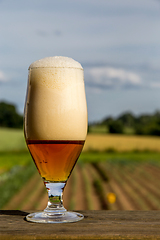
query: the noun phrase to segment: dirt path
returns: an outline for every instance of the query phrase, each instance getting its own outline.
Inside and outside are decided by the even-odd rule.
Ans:
[[[134,210],[136,209],[133,203],[128,199],[127,195],[119,184],[113,179],[111,179],[110,184],[112,188],[114,193],[115,193],[116,197],[116,201],[118,201],[120,206],[118,210]]]
[[[75,200],[75,210],[86,210],[87,208],[86,194],[85,189],[84,179],[83,178],[81,169],[78,164],[77,164],[75,168],[76,172],[76,183]]]
[[[91,206],[89,206],[90,210],[101,210],[101,204],[99,200],[99,198],[94,187],[94,178],[92,173],[91,172],[91,168],[92,168],[91,164],[85,164],[87,165],[86,168],[86,175],[87,175],[90,186],[90,192],[89,194],[91,199],[90,202]]]
[[[39,200],[36,207],[36,210],[43,210],[47,207],[48,197],[47,191],[45,191],[39,198]]]
[[[110,181],[109,179],[108,183],[105,184],[105,188],[107,193],[106,195],[108,196],[110,194],[114,194],[115,196],[115,202],[112,202],[108,200],[109,211],[110,210],[123,210],[123,206],[117,194],[118,190],[119,192],[120,190],[117,185],[116,187],[111,179]],[[129,203],[125,201],[128,200],[123,196],[122,198],[123,205],[125,202],[125,206]],[[119,193],[122,194],[122,193],[123,192]],[[124,200],[123,198],[124,197]]]
[[[125,173],[125,178],[131,182],[131,187],[136,190],[139,195],[139,198],[144,200],[148,206],[148,209],[151,210],[156,210],[160,209],[160,204],[159,200],[160,196],[159,188],[160,187],[156,186],[155,181],[152,181],[152,176],[148,175],[148,181],[146,181],[146,180],[141,173],[142,172],[137,171],[131,172],[129,168],[125,167],[124,169]],[[145,172],[145,176],[147,176],[147,172]],[[129,180],[131,179],[132,181]],[[136,170],[138,170],[137,168]]]
[[[33,191],[33,189],[40,180],[40,177],[38,173],[36,172],[29,180],[20,190],[20,191],[16,193],[14,197],[5,205],[3,209],[6,210],[11,210],[20,209],[20,207],[21,203],[25,200],[24,199],[28,197],[31,191]]]
[[[115,170],[113,166],[111,167],[108,166],[108,168],[104,163],[104,169],[111,169],[113,170],[109,172],[109,171],[107,172],[110,180],[110,184],[112,188],[114,193],[116,194],[117,200],[121,206],[120,210],[140,210],[140,208],[139,206],[132,197],[133,193],[132,190],[126,181],[123,181],[123,177],[119,177],[119,176],[118,172],[115,172]]]
[[[70,176],[64,189],[63,197],[63,201],[64,207],[68,210],[70,210],[70,202],[72,194],[72,190],[73,178],[71,173],[71,176]]]
[[[151,180],[155,183],[153,184],[160,188],[160,180],[159,182],[160,172],[158,167],[158,169],[155,167],[148,164],[147,163],[144,167],[144,171],[145,171],[151,175],[149,180],[145,174],[144,175],[145,179],[146,177],[146,181]]]
[[[160,209],[159,197],[160,197],[159,187],[159,183],[155,182],[155,180],[158,175],[158,170],[154,167],[145,166],[142,170],[138,167],[133,173],[133,169],[126,166],[125,168],[123,165],[123,171],[116,166],[109,166],[105,163],[100,163],[99,167],[106,171],[109,178],[108,182],[104,180],[102,176],[100,171],[99,171],[89,163],[88,163],[81,166],[77,164],[74,171],[71,175],[65,188],[63,197],[64,203],[65,208],[69,210],[100,210],[104,208],[102,202],[105,201],[108,206],[108,209],[113,210],[136,210],[155,209]],[[47,205],[48,198],[46,190],[42,181],[38,173],[35,173],[16,195],[5,205],[3,209],[8,210],[6,209],[14,210],[12,209],[27,210],[43,210]],[[112,203],[108,202],[107,195],[109,193],[114,193],[116,196],[116,202]],[[94,182],[98,180],[99,181],[101,192],[98,192]],[[107,169],[112,169],[109,173]],[[102,191],[102,196],[100,197]]]
[[[31,193],[25,201],[24,200],[21,206],[21,210],[36,210],[39,204],[39,199],[41,199],[41,197],[45,192],[45,188],[43,183],[41,179],[40,179],[38,183],[37,183],[35,188],[33,189]]]

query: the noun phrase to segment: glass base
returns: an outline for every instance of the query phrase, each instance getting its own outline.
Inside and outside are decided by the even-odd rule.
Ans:
[[[81,220],[85,217],[83,215],[79,213],[66,211],[66,212],[59,214],[49,214],[44,211],[42,212],[32,213],[26,216],[26,220],[31,222],[40,223],[63,223],[76,222]]]

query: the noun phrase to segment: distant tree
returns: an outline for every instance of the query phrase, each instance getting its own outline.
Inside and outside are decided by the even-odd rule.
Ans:
[[[22,128],[23,124],[23,116],[21,116],[21,115],[17,113],[16,107],[14,105],[3,102],[0,102],[0,125],[1,127],[18,128]]]
[[[133,115],[131,112],[126,112],[122,114],[118,117],[116,118],[112,118],[111,116],[104,119],[100,122],[94,123],[94,126],[106,126],[106,132],[113,133],[128,134],[128,130],[132,133],[130,134],[145,135],[153,135],[160,136],[160,111],[158,111],[153,114],[142,114],[138,116]]]
[[[156,124],[152,125],[149,129],[149,135],[151,135],[160,136],[160,125],[159,124]]]
[[[121,121],[119,120],[112,120],[114,121],[110,121],[108,124],[108,129],[109,133],[117,134],[115,133],[119,134],[122,134],[123,132],[123,125]]]
[[[89,134],[91,131],[91,129],[90,131],[91,127],[89,123],[87,131]]]
[[[139,135],[153,135],[160,136],[160,113],[158,112],[156,112],[156,113],[152,115],[147,114],[139,115],[141,116],[137,117],[135,127],[135,133]]]
[[[146,124],[145,125],[141,124],[137,125],[135,129],[135,133],[138,135],[151,135],[160,136],[160,124],[159,124],[155,122],[151,123],[153,122]]]
[[[151,121],[152,123],[153,117],[154,116],[147,114],[142,114],[144,115],[140,115],[140,116],[136,118],[136,123],[144,125],[149,124]]]
[[[105,118],[102,122],[99,123],[102,125],[107,125],[114,121],[115,120],[111,117],[107,117],[109,118]]]
[[[136,118],[135,117],[131,112],[127,112],[123,114],[118,117],[118,121],[119,119],[123,124],[124,126],[129,127],[134,127]]]

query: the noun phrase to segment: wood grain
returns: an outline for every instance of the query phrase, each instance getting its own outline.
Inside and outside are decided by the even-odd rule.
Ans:
[[[160,211],[94,211],[79,211],[84,214],[84,220],[74,223],[52,224],[44,224],[30,223],[24,220],[28,212],[13,210],[0,210],[0,240],[13,239],[67,239],[160,239]]]

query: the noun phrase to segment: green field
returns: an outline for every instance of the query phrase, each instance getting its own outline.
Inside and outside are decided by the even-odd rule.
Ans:
[[[160,199],[159,183],[160,165],[160,152],[147,147],[152,145],[154,140],[158,147],[159,138],[140,138],[128,136],[128,145],[125,151],[121,151],[113,145],[107,145],[113,143],[114,145],[116,141],[122,145],[127,142],[127,136],[112,136],[103,134],[102,136],[98,135],[89,135],[86,149],[81,154],[77,165],[71,176],[68,186],[70,198],[70,201],[67,206],[70,209],[121,209],[119,210],[128,209],[160,209],[159,199]],[[39,186],[40,177],[35,181],[35,175],[37,171],[26,147],[22,130],[10,129],[4,129],[0,128],[0,190],[1,194],[0,205],[0,209],[8,205],[14,198],[14,204],[13,208],[20,209],[26,209],[27,206],[34,210],[37,206],[27,204],[33,199],[34,204],[40,201],[46,193],[42,185]],[[138,140],[140,144],[144,139],[144,144],[142,149],[136,149],[133,143]],[[117,198],[116,203],[111,203],[111,200],[114,196]],[[26,194],[22,193],[24,185],[27,190]],[[15,196],[19,199],[19,203],[15,203]],[[102,141],[105,149],[97,148],[102,145]],[[79,195],[84,196],[84,199],[80,199]],[[123,204],[124,198],[128,205]],[[99,205],[96,205],[96,200]]]
[[[25,142],[24,138],[23,131],[18,129],[14,129],[0,128],[0,172],[5,172],[3,171],[9,170],[15,166],[20,165],[18,166],[23,166],[27,164],[31,161],[31,158],[28,152]]]
[[[0,151],[13,151],[26,150],[26,145],[25,143],[23,131],[19,129],[12,129],[4,128],[0,128]]]
[[[23,131],[18,129],[14,129],[0,128],[0,190],[1,194],[0,203],[0,208],[11,199],[16,192],[19,191],[22,187],[35,172],[36,170],[26,146],[24,138]]]
[[[146,162],[155,161],[159,162],[160,160],[160,154],[159,152],[145,151],[141,151],[121,152],[122,153],[116,152],[103,152],[93,151],[89,151],[87,152],[83,152],[80,156],[79,161],[86,162],[98,162],[99,160],[104,161],[109,161],[111,160],[115,162],[122,161],[123,159],[126,161],[136,161],[141,162],[145,161]]]

